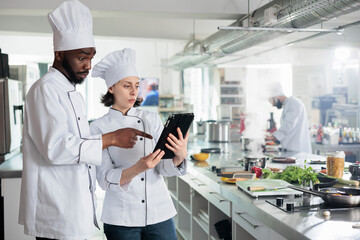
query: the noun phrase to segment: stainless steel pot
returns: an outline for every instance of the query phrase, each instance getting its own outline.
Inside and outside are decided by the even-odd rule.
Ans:
[[[206,129],[205,133],[206,137],[206,140],[210,142],[229,142],[229,132],[230,122],[226,121],[207,121],[206,124]]]
[[[268,157],[264,156],[254,156],[248,155],[244,157],[245,161],[244,160],[245,171],[250,171],[252,167],[256,167],[265,168],[266,166],[266,162],[268,159]]]

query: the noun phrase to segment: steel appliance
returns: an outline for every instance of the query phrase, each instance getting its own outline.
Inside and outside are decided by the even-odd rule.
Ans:
[[[22,141],[23,110],[22,82],[17,80],[13,80],[8,78],[0,78],[0,164],[15,154],[20,152]]]

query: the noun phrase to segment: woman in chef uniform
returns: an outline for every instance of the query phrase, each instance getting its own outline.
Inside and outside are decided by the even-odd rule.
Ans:
[[[163,130],[163,125],[158,114],[134,107],[139,91],[139,77],[135,67],[135,51],[131,49],[123,49],[109,54],[93,67],[92,77],[103,77],[109,90],[101,99],[105,106],[111,106],[107,114],[93,122],[90,127],[93,134],[104,134],[119,128],[132,127],[152,135],[154,139],[139,138],[133,149],[123,149],[115,147],[110,147],[104,150],[102,156],[103,160],[101,166],[97,168],[97,179],[102,189],[106,190],[101,219],[104,224],[104,229],[107,239],[125,239],[137,240],[176,239],[176,233],[173,218],[176,212],[162,176],[171,176],[182,175],[186,173],[186,162],[188,134],[184,137],[178,128],[178,139],[171,133],[168,138],[169,144],[165,146],[175,153],[174,159],[148,160],[143,158],[152,152]],[[159,154],[164,155],[163,150]]]

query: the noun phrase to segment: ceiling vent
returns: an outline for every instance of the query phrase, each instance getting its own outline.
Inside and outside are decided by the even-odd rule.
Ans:
[[[360,0],[275,0],[257,9],[250,15],[238,20],[230,25],[232,27],[253,27],[282,28],[306,28],[332,19],[339,16],[356,11],[360,9]],[[239,51],[259,44],[290,33],[285,31],[248,31],[226,30],[220,30],[201,41],[193,42],[186,45],[183,51],[178,53],[169,59],[168,66],[177,70],[181,70],[190,67],[196,66]]]

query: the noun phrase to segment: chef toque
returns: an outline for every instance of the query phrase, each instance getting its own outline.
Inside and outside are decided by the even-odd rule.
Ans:
[[[272,83],[268,84],[268,88],[267,88],[269,91],[269,98],[271,98],[279,96],[285,96],[282,86],[279,82],[270,82]]]
[[[53,32],[53,39],[54,51],[64,51],[84,48],[95,47],[92,30],[92,16],[89,9],[83,4],[77,0],[70,0],[62,3],[58,7],[48,14],[48,20],[52,28]]]
[[[126,49],[114,51],[106,56],[99,62],[95,65],[92,71],[92,77],[99,77],[104,79],[108,88],[109,88],[119,81],[127,77],[132,76],[139,77],[135,67],[136,63],[136,54],[135,50],[128,48],[124,48]]]

